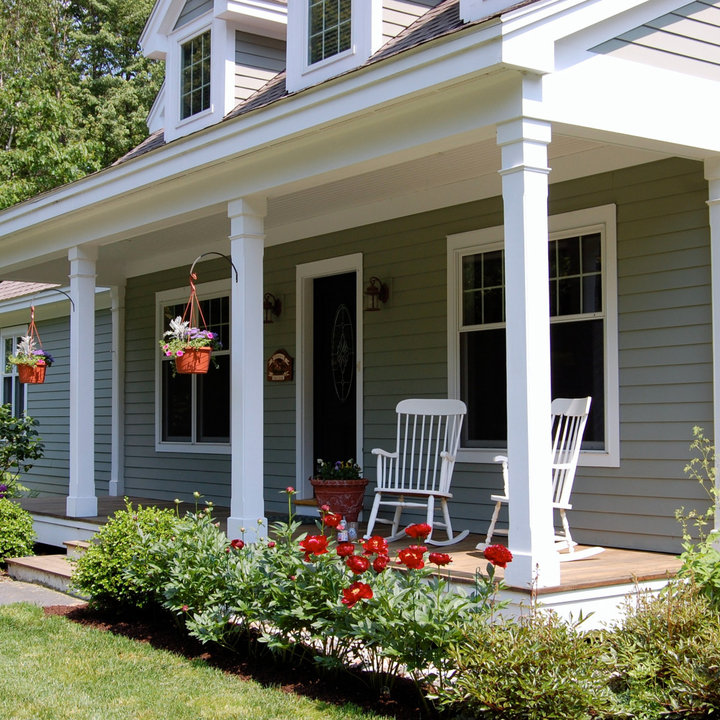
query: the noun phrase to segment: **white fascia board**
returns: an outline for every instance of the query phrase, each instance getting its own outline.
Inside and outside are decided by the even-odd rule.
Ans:
[[[71,304],[68,298],[63,296],[57,290],[70,294],[70,286],[58,287],[56,291],[46,290],[33,294],[28,294],[0,302],[0,326],[7,327],[11,325],[27,323],[29,307],[32,305],[43,310],[36,314],[38,322],[45,320],[68,316],[71,311]],[[106,287],[97,287],[95,293],[95,306],[96,310],[109,308],[111,304],[110,289]]]
[[[401,103],[416,92],[434,95],[457,79],[483,75],[499,68],[500,50],[497,31],[490,32],[457,33],[449,41],[423,46],[424,50],[405,53],[390,61],[367,67],[336,80],[283,99],[267,107],[232,121],[220,123],[148,154],[66,185],[0,212],[0,236],[7,236],[36,224],[53,220],[78,210],[110,203],[112,199],[167,182],[175,176],[185,176],[244,154],[316,132],[318,127],[347,122],[348,117],[362,115],[372,117],[378,106],[390,103]],[[244,177],[237,180],[252,184],[253,178]],[[410,134],[413,129],[405,127],[404,134]],[[483,124],[480,118],[475,126]],[[240,190],[251,192],[249,187]]]
[[[287,25],[287,4],[271,0],[214,0],[214,16],[233,21],[240,21],[250,18],[272,24]]]
[[[685,148],[689,156],[699,157],[720,151],[720,135],[717,131],[717,119],[720,115],[720,89],[718,82],[605,55],[592,55],[584,62],[543,78],[543,109],[547,120],[620,135],[649,139]]]
[[[146,122],[150,134],[162,129],[164,125],[165,95],[165,80],[164,79],[161,87],[157,94],[149,112],[147,116]]]
[[[167,35],[171,32],[184,4],[185,0],[157,0],[139,39],[139,45],[146,56],[155,59],[163,59],[167,50]]]

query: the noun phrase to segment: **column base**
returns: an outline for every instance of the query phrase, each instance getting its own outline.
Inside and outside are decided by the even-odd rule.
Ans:
[[[97,497],[92,496],[90,497],[68,497],[66,500],[66,513],[68,517],[94,517],[98,515],[98,506]]]
[[[109,488],[108,492],[109,496],[116,497],[120,496],[124,494],[123,486],[121,482],[116,480],[109,480]]]
[[[513,550],[513,560],[505,569],[504,580],[505,586],[524,589],[555,587],[560,586],[560,564],[557,552],[553,549],[544,557],[534,556]]]
[[[227,521],[227,535],[229,539],[242,539],[246,542],[254,542],[258,540],[266,538],[268,534],[268,522],[266,517],[259,518],[257,517],[248,518],[244,517],[229,517]],[[259,520],[263,521],[260,524]]]

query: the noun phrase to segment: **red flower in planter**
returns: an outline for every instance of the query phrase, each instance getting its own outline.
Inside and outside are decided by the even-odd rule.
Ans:
[[[349,542],[340,542],[336,548],[336,552],[339,557],[347,557],[354,554],[354,544]]]
[[[422,541],[431,534],[432,530],[431,526],[426,523],[417,523],[409,526],[405,529],[405,533],[410,537]]]
[[[383,571],[387,566],[390,561],[390,557],[387,555],[378,555],[373,562],[373,568],[375,572],[379,573]]]
[[[244,548],[245,544],[245,542],[241,539],[233,539],[230,544],[231,547],[236,550],[240,550]]]
[[[448,564],[452,562],[452,558],[448,553],[433,552],[428,555],[428,561],[439,566],[443,566]]]
[[[311,555],[321,555],[328,552],[327,548],[328,540],[326,536],[320,535],[309,535],[299,543],[301,547],[305,552],[305,561],[308,563]]]
[[[370,599],[373,597],[373,593],[372,589],[368,584],[358,581],[342,591],[343,598],[341,602],[349,608],[354,606],[358,601]]]
[[[362,574],[368,570],[370,566],[370,562],[365,556],[353,555],[346,558],[346,566],[356,575]]]
[[[380,536],[375,535],[362,542],[362,545],[366,554],[371,554],[386,555],[388,552],[388,547],[386,539]]]
[[[398,552],[398,561],[411,569],[420,569],[424,567],[424,563],[423,556],[427,549],[425,546],[412,545],[407,548],[403,549]]]
[[[326,513],[323,518],[323,522],[326,526],[334,528],[338,527],[342,520],[342,516],[337,514],[331,513]]]
[[[507,563],[511,562],[513,558],[512,554],[509,549],[501,545],[490,545],[484,551],[484,557],[491,563],[502,568],[506,567]]]

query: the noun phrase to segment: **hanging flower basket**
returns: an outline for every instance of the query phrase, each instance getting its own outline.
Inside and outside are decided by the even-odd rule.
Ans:
[[[181,374],[204,374],[208,372],[211,359],[212,350],[220,350],[222,346],[217,334],[208,330],[205,321],[196,292],[195,281],[198,277],[192,272],[190,278],[190,297],[182,317],[179,316],[169,322],[170,330],[166,331],[159,342],[165,356],[172,358],[174,365],[174,371]],[[198,327],[198,320],[202,320],[203,328]]]
[[[35,307],[31,306],[31,320],[26,337],[22,337],[14,354],[7,357],[8,362],[17,366],[19,382],[27,384],[40,384],[44,383],[47,368],[53,364],[54,358],[47,352],[43,350],[40,338],[34,321]]]

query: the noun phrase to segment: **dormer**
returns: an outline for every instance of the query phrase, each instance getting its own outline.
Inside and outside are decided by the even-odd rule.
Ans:
[[[287,25],[287,0],[157,0],[140,40],[142,50],[149,58],[165,60],[166,66],[165,82],[147,120],[151,131],[162,128],[167,142],[217,123],[238,104],[283,69],[285,62],[285,40]]]
[[[440,0],[288,0],[287,90],[291,92],[298,91],[361,66],[382,46],[428,10],[438,4]]]

